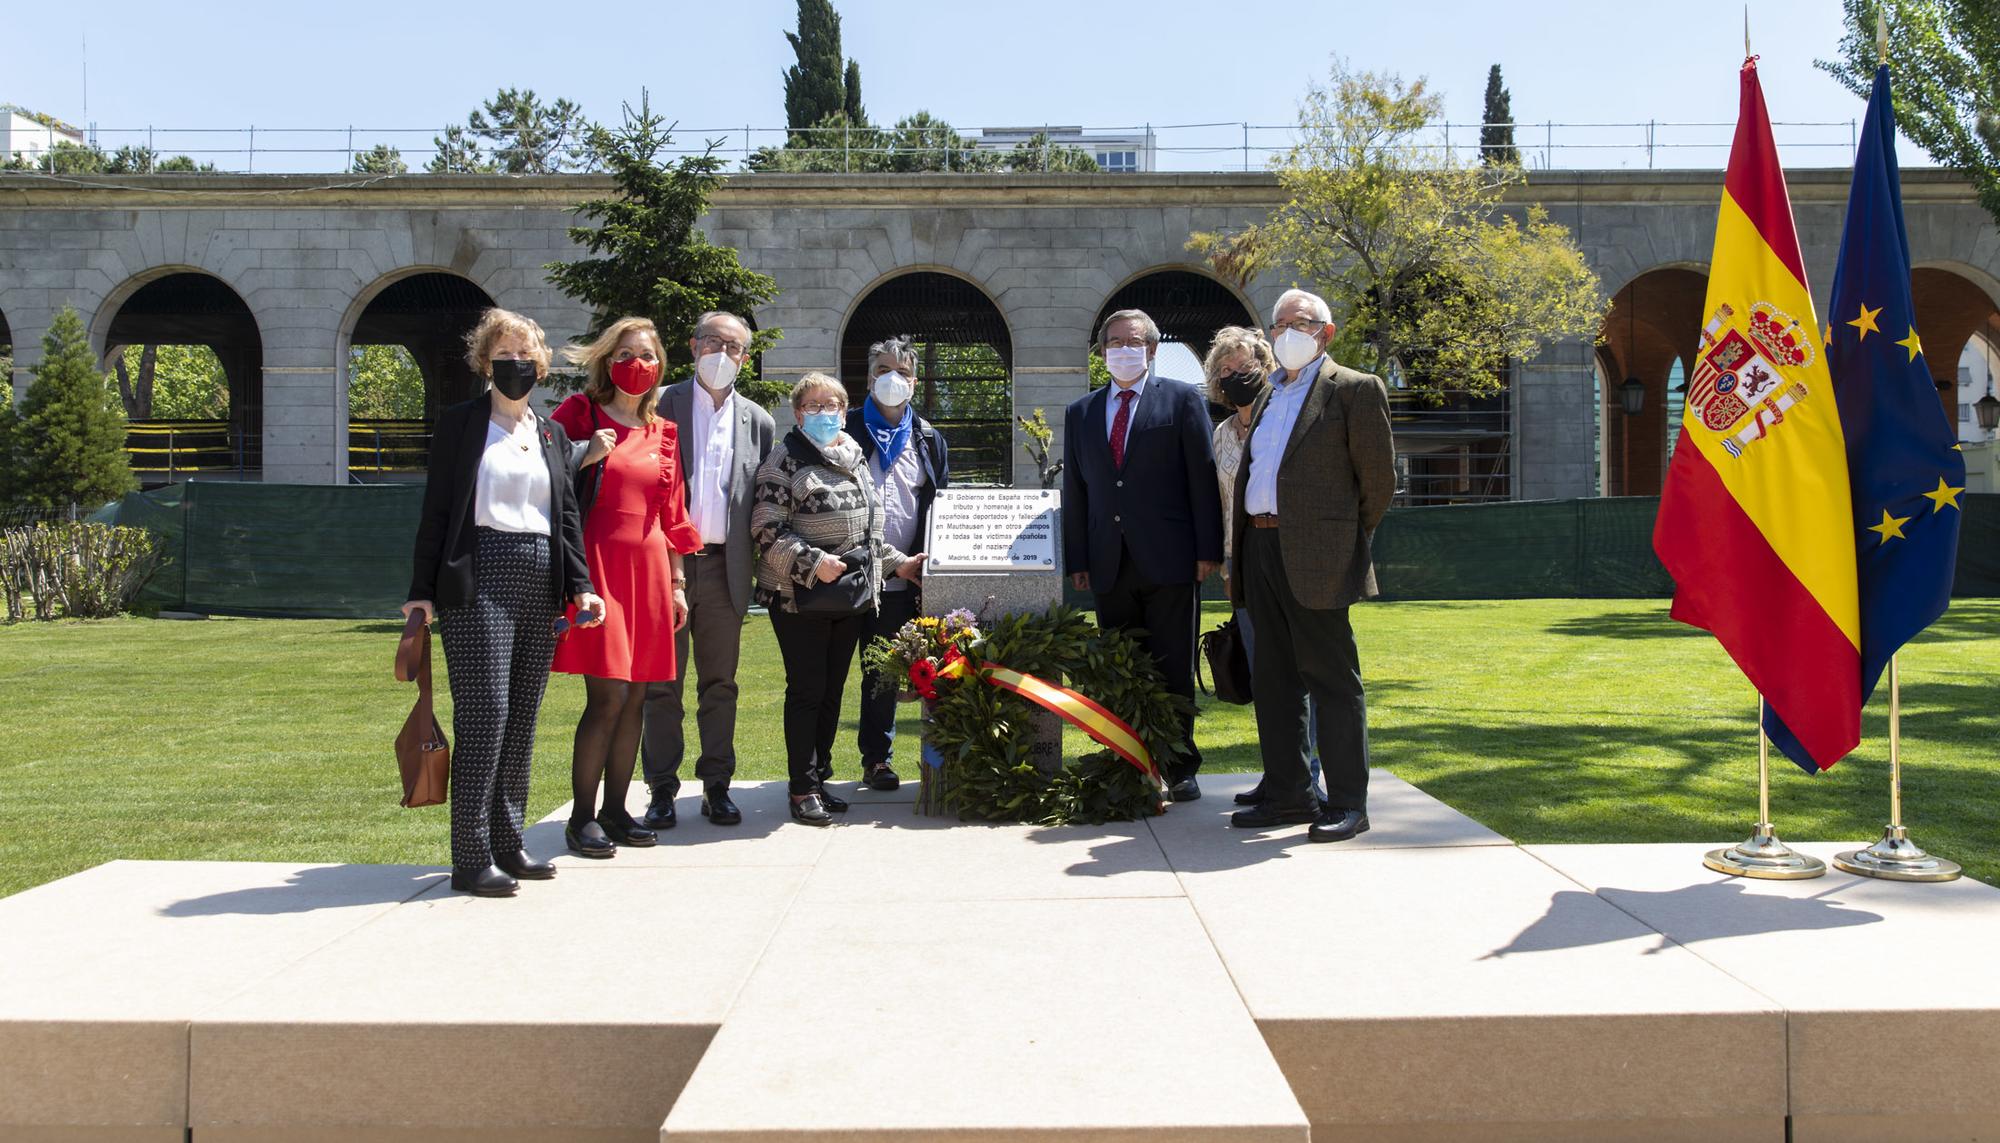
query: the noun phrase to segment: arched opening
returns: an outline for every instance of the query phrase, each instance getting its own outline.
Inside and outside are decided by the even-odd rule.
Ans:
[[[134,473],[142,482],[156,484],[188,479],[256,478],[261,472],[263,346],[255,319],[242,297],[221,280],[196,270],[167,273],[139,287],[117,309],[105,330],[106,368],[115,375],[129,423],[127,447]]]
[[[1984,444],[2000,438],[2000,432],[1983,428],[1978,421],[1978,403],[1989,396],[2000,401],[2000,315],[1995,315],[1985,327],[1973,334],[1960,354],[1955,384],[1957,417],[1955,425],[1958,439],[1962,444]]]
[[[1218,328],[1234,325],[1260,329],[1262,324],[1240,296],[1212,277],[1187,269],[1162,269],[1142,273],[1114,291],[1100,309],[1090,331],[1094,339],[1110,314],[1125,309],[1142,309],[1161,329],[1161,344],[1155,360],[1155,375],[1201,385],[1203,381],[1202,362]],[[1091,372],[1094,385],[1103,383],[1107,375],[1095,360]]]
[[[1013,345],[1002,312],[979,287],[954,275],[918,270],[893,277],[869,289],[847,320],[840,344],[840,375],[852,405],[864,399],[868,390],[869,345],[900,335],[913,337],[918,360],[915,401],[920,413],[944,433],[950,445],[953,483],[1001,485],[1011,484]]]
[[[1961,390],[1962,371],[1977,372],[1984,363],[1981,343],[2000,327],[2000,310],[1992,296],[1978,284],[1952,269],[1925,265],[1911,270],[1912,303],[1924,356],[1947,417],[1960,429],[1960,440],[1982,440],[1969,404],[1983,395],[1983,389],[1966,396]],[[1904,332],[1896,329],[1895,336],[1900,338]]]
[[[464,362],[466,335],[494,302],[482,288],[454,273],[433,271],[404,276],[379,289],[355,318],[347,343],[349,441],[348,466],[351,480],[405,480],[419,478],[427,466],[430,426],[443,408],[478,395],[484,383]]]
[[[1601,330],[1599,404],[1604,495],[1659,495],[1684,399],[1685,380],[1705,317],[1706,273],[1691,269],[1667,266],[1640,274],[1615,295]],[[1636,397],[1626,395],[1629,381],[1640,382]],[[1628,399],[1637,409],[1628,413]]]

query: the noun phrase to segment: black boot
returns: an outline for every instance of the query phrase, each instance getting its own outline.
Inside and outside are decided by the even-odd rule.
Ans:
[[[514,895],[518,887],[517,880],[497,867],[490,865],[482,869],[466,869],[454,868],[451,877],[452,887],[456,890],[477,896],[492,897],[505,897]]]
[[[741,824],[742,818],[740,811],[730,798],[728,785],[724,784],[712,784],[705,787],[700,813],[714,825],[724,826]]]
[[[543,880],[555,878],[556,868],[552,862],[535,860],[523,850],[510,854],[495,854],[495,865],[506,874],[521,880]]]

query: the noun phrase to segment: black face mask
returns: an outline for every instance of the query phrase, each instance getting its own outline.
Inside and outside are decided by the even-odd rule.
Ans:
[[[490,372],[495,390],[510,399],[518,400],[527,396],[537,382],[537,369],[535,361],[519,359],[509,360],[501,359],[490,361]]]
[[[1256,372],[1239,372],[1219,376],[1218,387],[1225,400],[1239,408],[1251,405],[1261,394],[1266,384],[1264,374]]]

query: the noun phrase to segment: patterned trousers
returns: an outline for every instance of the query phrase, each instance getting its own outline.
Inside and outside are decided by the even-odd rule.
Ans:
[[[481,870],[492,864],[495,855],[520,852],[537,715],[549,675],[555,644],[552,628],[557,611],[551,595],[550,541],[547,535],[503,532],[482,528],[477,533],[475,598],[470,604],[442,612],[438,617],[453,703],[453,744],[450,783],[452,865],[458,869]]]

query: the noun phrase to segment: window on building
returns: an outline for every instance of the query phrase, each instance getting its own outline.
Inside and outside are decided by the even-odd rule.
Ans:
[[[1133,150],[1118,150],[1116,151],[1098,151],[1095,157],[1101,169],[1109,172],[1130,173],[1139,170],[1137,152]]]

